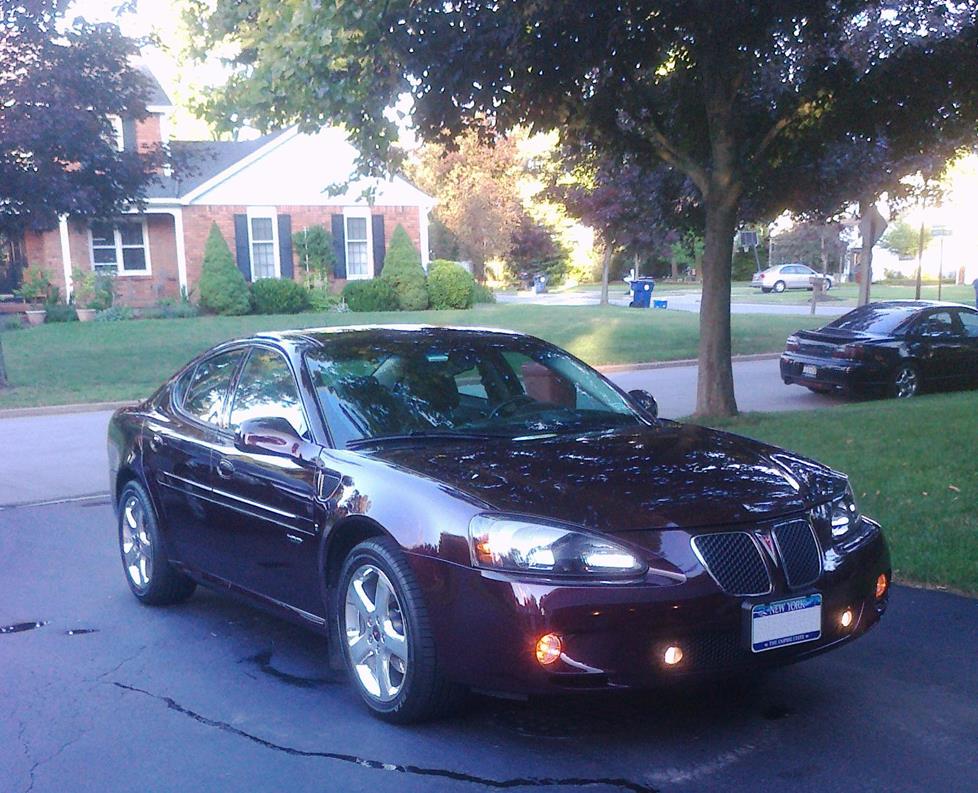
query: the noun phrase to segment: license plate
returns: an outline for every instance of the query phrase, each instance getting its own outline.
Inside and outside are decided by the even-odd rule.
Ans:
[[[803,365],[802,369],[802,373],[804,376],[813,377],[813,378],[817,376],[817,367],[814,365]]]
[[[821,618],[822,596],[818,593],[801,597],[753,606],[751,616],[751,650],[756,653],[791,645],[811,641],[819,638],[821,634]]]

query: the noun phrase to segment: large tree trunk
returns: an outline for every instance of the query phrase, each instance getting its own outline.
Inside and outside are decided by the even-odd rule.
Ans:
[[[872,276],[873,242],[861,229],[862,243],[859,268],[859,275],[860,279],[858,305],[862,306],[868,304],[870,300]],[[866,217],[872,205],[871,201],[864,199],[859,202],[859,211],[861,219]]]
[[[609,303],[609,273],[612,254],[612,247],[610,243],[606,243],[603,256],[600,306],[607,306]]]
[[[737,213],[736,201],[726,201],[717,195],[707,198],[704,254],[702,262],[702,276],[703,284],[700,311],[700,331],[696,415],[701,416],[731,416],[737,413],[734,391],[731,357],[731,275],[733,238]]]

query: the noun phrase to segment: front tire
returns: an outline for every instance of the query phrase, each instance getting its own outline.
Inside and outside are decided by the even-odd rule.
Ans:
[[[786,289],[786,282],[778,280],[773,287],[774,292],[779,293],[783,293]]]
[[[374,715],[386,721],[403,724],[427,720],[450,712],[460,701],[464,690],[445,678],[438,664],[435,643],[423,597],[412,572],[396,544],[388,538],[373,538],[354,547],[344,562],[337,591],[338,636],[348,672],[360,696]]]
[[[764,294],[768,294],[772,291],[770,287],[761,287],[761,292]]]
[[[890,395],[895,398],[902,399],[907,399],[916,396],[919,391],[920,385],[920,377],[916,368],[912,364],[907,363],[901,365],[896,369],[891,377],[890,386]]]
[[[195,582],[178,571],[170,564],[149,495],[141,484],[131,480],[122,489],[119,500],[118,519],[118,538],[124,572],[131,591],[139,601],[147,605],[168,605],[184,601],[192,595],[196,587]]]

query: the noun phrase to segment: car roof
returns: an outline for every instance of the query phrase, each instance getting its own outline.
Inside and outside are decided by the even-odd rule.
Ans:
[[[930,308],[946,307],[949,308],[969,308],[971,307],[959,303],[944,301],[903,299],[905,300],[899,300],[877,301],[868,305],[879,307],[883,307],[896,309],[903,308],[909,311],[915,311]]]
[[[504,329],[475,326],[442,326],[422,324],[374,324],[354,326],[332,326],[313,328],[263,332],[255,335],[253,340],[268,340],[283,343],[304,343],[323,347],[329,340],[345,334],[359,334],[367,336],[393,338],[391,337],[412,334],[443,335],[447,338],[451,336],[494,335],[515,338],[533,338],[526,334]]]

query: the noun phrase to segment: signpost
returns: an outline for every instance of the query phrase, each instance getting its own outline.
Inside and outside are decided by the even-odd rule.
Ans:
[[[874,204],[867,201],[860,201],[861,218],[859,224],[859,228],[862,241],[862,253],[860,265],[860,284],[858,305],[865,305],[869,302],[872,277],[872,251],[873,247],[883,234],[887,226],[887,221],[879,212]]]
[[[939,264],[938,285],[938,300],[941,300],[942,292],[943,268],[943,256],[944,238],[952,235],[952,233],[949,227],[942,225],[934,225],[931,230],[931,236],[939,238],[940,242]]]

